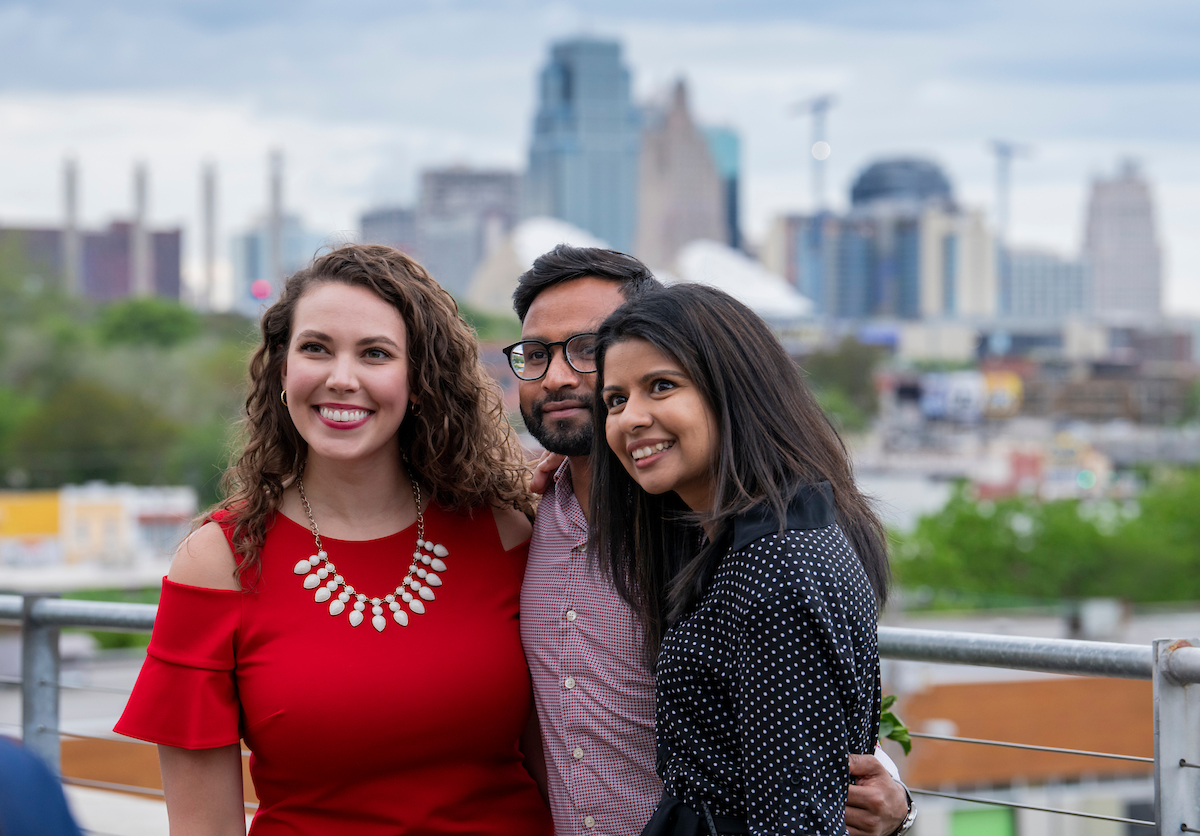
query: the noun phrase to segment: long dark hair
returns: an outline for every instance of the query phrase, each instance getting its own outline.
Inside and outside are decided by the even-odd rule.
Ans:
[[[666,628],[696,604],[723,555],[734,517],[755,506],[766,505],[778,517],[782,531],[787,507],[801,485],[828,481],[833,489],[836,520],[859,557],[881,607],[886,600],[889,575],[884,528],[867,500],[854,484],[849,457],[840,437],[820,408],[797,367],[761,318],[729,295],[704,285],[682,284],[645,293],[615,311],[600,328],[595,411],[597,426],[592,458],[591,533],[601,564],[645,627],[647,661],[653,663]],[[700,391],[716,418],[719,443],[712,471],[715,501],[711,512],[693,513],[672,491],[656,497],[640,490],[606,442],[603,429],[608,415],[603,399],[606,350],[618,342],[642,339],[678,362]],[[705,543],[701,525],[713,533]]]

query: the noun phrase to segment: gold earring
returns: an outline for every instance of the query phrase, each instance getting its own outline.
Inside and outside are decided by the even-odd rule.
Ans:
[[[280,397],[281,401],[285,407],[288,405],[287,402],[286,390],[281,390]]]
[[[410,412],[415,418],[421,414],[421,404],[416,402],[410,402]]]

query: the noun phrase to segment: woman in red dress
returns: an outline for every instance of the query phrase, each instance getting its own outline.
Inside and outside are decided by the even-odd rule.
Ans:
[[[240,744],[244,739],[259,805],[251,834],[551,834],[548,811],[532,775],[542,754],[535,737],[518,746],[531,715],[530,685],[516,620],[532,510],[518,449],[493,385],[480,367],[475,340],[452,300],[414,261],[390,247],[352,246],[335,250],[293,276],[262,320],[263,340],[251,363],[245,447],[227,478],[227,498],[179,549],[166,579],[147,659],[117,731],[158,744],[172,834],[244,834]]]

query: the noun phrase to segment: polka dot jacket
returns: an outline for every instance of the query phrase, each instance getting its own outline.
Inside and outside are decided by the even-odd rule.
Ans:
[[[731,544],[697,606],[666,632],[656,666],[658,770],[667,792],[697,810],[705,800],[714,815],[744,818],[751,834],[845,834],[844,809],[849,781],[848,753],[872,753],[878,730],[880,699],[876,598],[858,557],[835,520],[831,486],[824,483],[802,487],[788,509],[785,532],[770,511],[758,508],[734,520]]]

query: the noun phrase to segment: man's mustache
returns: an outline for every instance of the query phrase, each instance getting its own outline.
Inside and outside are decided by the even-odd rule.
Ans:
[[[583,399],[567,397],[560,397],[554,398],[548,397],[540,400],[536,403],[536,407],[540,410],[550,403],[560,404],[565,403],[571,404],[581,408],[592,409],[593,405],[591,399]]]

